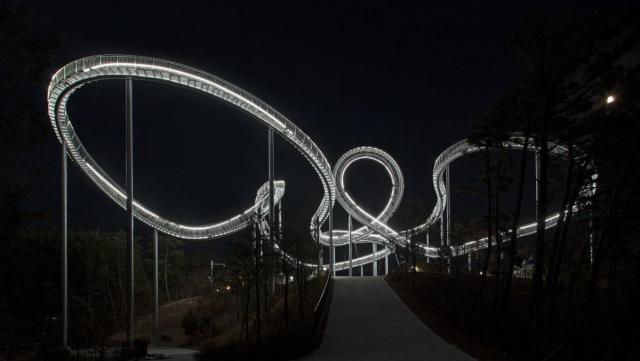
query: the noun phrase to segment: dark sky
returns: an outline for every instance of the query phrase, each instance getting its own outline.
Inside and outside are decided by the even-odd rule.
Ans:
[[[435,157],[450,144],[465,137],[470,129],[472,116],[487,109],[520,77],[516,57],[507,45],[524,17],[532,14],[562,16],[598,10],[599,4],[573,1],[558,2],[418,2],[412,5],[395,2],[268,2],[212,1],[193,6],[185,1],[161,2],[131,2],[44,1],[31,3],[33,26],[43,34],[55,33],[63,42],[50,73],[72,60],[89,55],[115,53],[159,57],[194,66],[226,79],[256,95],[291,119],[318,144],[332,164],[347,150],[362,145],[378,146],[391,154],[403,169],[406,182],[405,199],[421,199],[430,210],[435,200],[431,184],[431,170]],[[159,213],[187,223],[212,222],[236,214],[250,205],[267,175],[266,128],[245,114],[211,98],[167,85],[138,82],[134,84],[135,169],[136,198]],[[70,102],[70,115],[84,144],[103,168],[119,181],[124,181],[124,82],[109,81],[90,85],[77,92]],[[276,176],[288,182],[284,205],[288,221],[306,224],[322,197],[321,187],[311,167],[288,143],[276,138]],[[74,167],[70,174],[70,227],[78,229],[115,229],[124,227],[124,214]],[[52,130],[46,141],[35,149],[30,164],[39,173],[28,204],[55,210],[59,199],[58,147]],[[366,162],[355,165],[348,179],[348,187],[367,209],[378,210],[385,203],[390,183],[382,169]],[[472,161],[465,161],[453,167],[454,185],[466,182]],[[468,216],[470,208],[462,195],[452,203],[457,216]],[[337,226],[344,224],[345,213],[337,212]]]

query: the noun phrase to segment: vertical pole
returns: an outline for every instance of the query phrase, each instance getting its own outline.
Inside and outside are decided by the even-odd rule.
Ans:
[[[66,349],[68,345],[68,236],[67,232],[68,228],[67,187],[67,155],[66,144],[62,140],[61,165],[61,246],[62,280],[61,278],[62,294],[62,346]]]
[[[590,193],[591,199],[589,202],[589,214],[588,212],[589,220],[589,245],[590,261],[590,265],[593,266],[594,256],[593,241],[594,237],[593,226],[593,202],[595,195],[597,185],[595,181],[591,184],[591,191]]]
[[[269,192],[269,221],[270,237],[270,241],[273,245],[274,239],[274,231],[275,219],[274,196],[274,164],[273,131],[270,127],[268,130],[268,170]]]
[[[127,167],[126,176],[126,186],[127,200],[126,204],[127,214],[127,260],[128,304],[127,331],[127,341],[130,346],[133,344],[134,332],[134,237],[133,199],[133,130],[132,107],[132,78],[126,78],[125,83],[126,134],[126,163]]]
[[[275,246],[275,241],[274,237],[275,231],[275,211],[274,198],[275,194],[274,175],[274,142],[273,129],[269,127],[268,132],[268,170],[269,192],[269,247],[273,250]],[[273,259],[274,263],[271,278],[272,293],[275,292],[275,256]]]
[[[472,272],[472,253],[470,250],[467,254],[468,272],[470,275]]]
[[[372,250],[374,259],[373,264],[373,277],[378,276],[377,267],[377,262],[378,264],[376,257],[377,249],[377,245],[376,243],[372,243]]]
[[[350,214],[348,216],[348,221],[349,241],[349,249],[348,253],[349,261],[349,277],[352,277],[352,218]]]
[[[444,212],[444,210],[442,215],[441,213],[440,222],[440,245],[442,251],[446,245],[444,225],[445,218]],[[447,265],[447,273],[449,269],[448,265],[449,263],[448,251],[447,254],[444,256],[444,260]]]
[[[335,251],[333,241],[333,200],[331,200],[329,211],[329,240],[330,246],[329,244],[330,250],[330,271],[332,276],[335,276]]]
[[[282,213],[282,205],[283,199],[281,196],[278,206],[278,239],[280,243],[279,247],[281,247],[283,238],[283,234]],[[276,253],[274,253],[276,256],[273,261],[274,276],[272,278],[272,294],[275,294],[275,288],[276,286],[275,277],[279,259],[280,256]],[[275,252],[275,246],[274,249]],[[284,255],[281,256],[284,257]]]
[[[314,221],[315,235],[316,235],[318,250],[318,268],[317,273],[319,278],[320,276],[323,265],[323,247],[320,238],[320,234],[321,234],[320,230],[319,219],[316,217]]]
[[[426,235],[426,247],[429,248],[430,246],[430,228],[427,228],[425,233]],[[426,257],[426,263],[430,263],[430,257]]]
[[[536,219],[538,219],[538,209],[537,205],[539,201],[539,188],[540,166],[540,162],[539,153],[537,149],[536,149],[534,158],[535,160],[535,209]]]
[[[388,275],[389,273],[389,253],[387,253],[385,257],[385,275]],[[388,244],[386,247],[385,245],[385,249],[387,249],[389,248]]]
[[[591,208],[589,211],[589,224],[588,226],[590,231],[589,232],[589,253],[590,265],[593,266],[594,257],[593,240],[593,216]]]
[[[450,236],[451,222],[450,216],[451,204],[450,177],[451,179],[450,172],[450,167],[451,166],[447,165],[446,170],[446,196],[447,200],[446,207],[446,243],[447,247],[451,246]],[[453,265],[453,260],[452,258],[456,255],[452,255],[449,259],[447,263],[448,263],[448,272],[451,273]],[[446,254],[450,254],[449,252]]]
[[[451,207],[452,203],[451,198],[450,177],[451,179],[450,167],[451,166],[447,165],[446,172],[446,188],[447,194],[446,199],[447,197],[446,210],[446,244],[449,246],[451,242],[450,241],[451,218],[450,216],[451,212]]]
[[[283,225],[282,216],[283,198],[281,198],[278,204],[278,229],[279,239],[282,240],[283,234]]]
[[[534,176],[535,180],[535,218],[537,223],[538,217],[538,211],[539,195],[540,197],[539,190],[540,166],[540,161],[539,152],[537,148],[536,149],[534,153],[534,158],[535,172]]]
[[[160,343],[159,322],[159,292],[158,257],[158,231],[154,228],[153,235],[153,318],[152,343]]]

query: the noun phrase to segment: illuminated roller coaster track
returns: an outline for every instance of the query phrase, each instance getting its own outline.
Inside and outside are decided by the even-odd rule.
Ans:
[[[299,128],[283,115],[253,95],[222,79],[200,70],[170,61],[146,57],[119,55],[101,55],[87,57],[71,62],[56,72],[52,78],[47,94],[49,116],[58,139],[66,146],[69,155],[85,174],[105,193],[122,208],[126,208],[127,196],[121,187],[95,161],[81,142],[72,125],[66,106],[70,96],[81,87],[92,82],[110,79],[126,79],[155,81],[188,88],[222,100],[250,114],[294,146],[309,162],[319,176],[324,192],[322,200],[311,220],[312,235],[316,225],[320,227],[326,222],[336,198],[343,208],[363,226],[351,232],[353,242],[371,242],[388,246],[381,251],[353,259],[352,267],[369,263],[387,256],[398,246],[406,246],[407,234],[418,234],[424,232],[440,220],[447,205],[446,188],[443,176],[446,167],[461,156],[482,150],[464,140],[453,145],[438,156],[433,169],[433,184],[437,197],[436,205],[424,224],[418,225],[412,229],[397,232],[386,224],[399,206],[404,189],[404,181],[401,170],[393,158],[382,150],[372,147],[359,147],[345,153],[336,163],[334,173],[326,158],[317,145]],[[189,225],[179,223],[158,215],[137,201],[133,201],[133,215],[148,225],[166,234],[189,240],[220,238],[239,231],[250,225],[256,213],[267,215],[269,211],[268,182],[258,189],[255,203],[242,213],[223,221],[202,225]],[[373,216],[356,204],[345,189],[344,176],[350,165],[361,159],[373,160],[383,166],[391,178],[392,186],[390,197],[383,210],[377,216]],[[471,241],[454,248],[455,254],[463,254],[486,247],[486,239]],[[334,230],[332,234],[334,247],[345,245],[349,243],[349,232],[345,230]],[[285,192],[285,181],[275,181],[274,203],[279,203]],[[433,258],[438,257],[439,248],[419,245],[422,255]],[[536,222],[518,227],[518,236],[524,236],[535,232]],[[522,137],[515,136],[504,145],[510,148],[522,149]],[[545,227],[553,227],[558,222],[559,214],[555,213],[546,218]],[[320,242],[324,245],[331,245],[329,232],[318,232]],[[557,145],[551,145],[552,153],[562,157],[567,149]],[[349,261],[335,263],[336,271],[349,268]],[[593,187],[585,187],[583,192],[595,192],[595,174]]]

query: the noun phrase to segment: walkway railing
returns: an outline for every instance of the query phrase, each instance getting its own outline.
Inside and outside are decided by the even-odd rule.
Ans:
[[[333,289],[333,280],[331,272],[327,272],[325,283],[322,292],[314,309],[314,323],[316,342],[318,345],[321,342],[324,329],[326,326],[331,300]]]

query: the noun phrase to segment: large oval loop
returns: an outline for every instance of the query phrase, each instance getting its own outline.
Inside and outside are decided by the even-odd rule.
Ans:
[[[331,167],[325,156],[311,139],[300,129],[284,116],[256,97],[234,85],[208,73],[180,64],[160,59],[136,56],[114,55],[99,55],[84,58],[71,62],[55,73],[48,88],[49,117],[60,141],[65,143],[71,157],[95,184],[121,207],[125,207],[127,197],[122,188],[102,170],[83,145],[73,127],[67,111],[67,102],[71,95],[78,89],[88,83],[105,79],[129,78],[158,81],[164,83],[186,87],[222,100],[250,114],[284,138],[303,154],[317,172],[324,190],[323,200],[313,216],[322,223],[328,218],[329,208],[333,206],[335,198],[335,190]],[[261,205],[256,204],[244,212],[222,222],[197,226],[178,223],[158,215],[138,202],[134,200],[134,215],[140,220],[165,233],[186,239],[207,239],[220,237],[238,231],[246,226],[255,209]],[[284,191],[284,183],[279,183],[276,194],[280,198]]]

